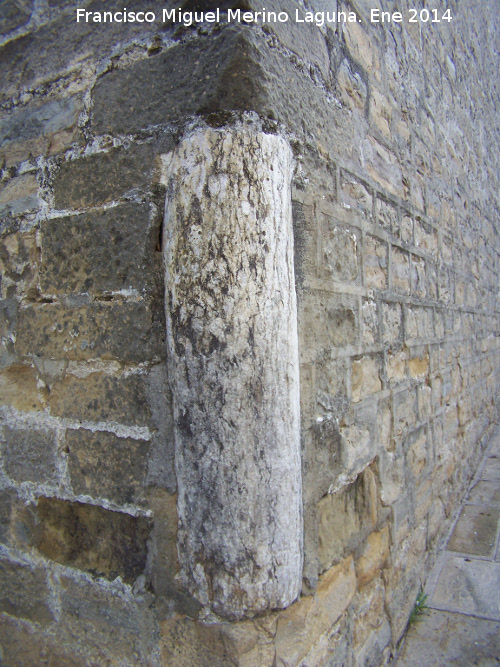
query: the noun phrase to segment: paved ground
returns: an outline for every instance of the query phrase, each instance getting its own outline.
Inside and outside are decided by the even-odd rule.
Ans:
[[[432,608],[430,614],[411,627],[395,667],[435,667],[461,666],[499,667],[500,661],[500,429],[495,435],[475,476],[473,484],[446,546],[429,576],[425,591],[428,595],[427,605]]]

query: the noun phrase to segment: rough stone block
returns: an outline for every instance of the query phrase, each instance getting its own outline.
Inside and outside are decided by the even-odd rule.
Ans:
[[[25,234],[16,232],[4,235],[0,248],[0,269],[2,277],[0,283],[0,297],[5,298],[10,298],[31,296],[36,290],[36,285],[38,262],[38,251],[33,233]]]
[[[18,410],[25,411],[38,411],[43,409],[45,403],[38,391],[36,374],[33,368],[29,366],[20,364],[15,364],[0,372],[0,405],[10,405]]]
[[[112,302],[95,302],[85,306],[65,306],[56,303],[29,305],[21,309],[18,320],[16,347],[18,353],[22,355],[34,354],[40,357],[59,358],[78,360],[101,358],[140,362],[148,360],[156,356],[164,357],[164,322],[154,322],[152,308],[142,301],[130,302],[110,301]]]
[[[299,320],[299,338],[304,348],[310,353],[315,350],[319,352],[336,347],[353,345],[357,342],[358,332],[358,318],[357,307],[348,303],[342,304],[326,296],[322,297],[314,295],[309,296],[299,306],[300,313]]]
[[[359,262],[361,234],[359,230],[347,228],[340,225],[332,218],[328,216],[324,216],[324,221],[322,233],[322,265],[324,276],[338,282],[342,282],[350,284],[359,282]]]
[[[366,287],[370,289],[385,290],[387,287],[387,245],[374,237],[367,235],[364,240],[364,259],[365,281]]]
[[[427,433],[425,429],[414,432],[405,446],[408,448],[407,458],[409,470],[417,480],[425,468],[429,461],[427,437]]]
[[[155,166],[153,150],[150,144],[133,145],[127,149],[122,148],[114,148],[105,153],[99,153],[62,163],[53,183],[54,199],[55,207],[59,209],[71,209],[97,205],[120,199],[126,194],[145,190],[151,183]],[[133,239],[134,229],[126,234]],[[137,211],[135,215],[140,215]]]
[[[60,12],[52,20],[31,33],[7,42],[0,50],[0,70],[4,78],[2,100],[27,88],[35,89],[47,80],[48,71],[55,80],[59,75],[67,74],[70,68],[80,73],[83,65],[87,65],[98,51],[105,58],[111,56],[119,42],[123,44],[130,41],[135,37],[145,37],[151,25],[126,22],[105,22],[95,23],[70,20],[66,12]],[[92,0],[92,4],[85,6],[88,11],[121,11],[124,5],[116,0]],[[128,10],[137,11],[144,10],[144,5],[138,0],[131,0],[127,5]],[[83,67],[83,77],[87,73]]]
[[[321,636],[330,630],[350,604],[356,589],[356,583],[353,560],[350,556],[326,572],[320,580],[315,596],[304,597],[289,608],[279,616],[276,634],[276,665],[280,667],[292,667],[300,663]]]
[[[23,174],[12,179],[0,189],[0,217],[10,215],[15,216],[33,212],[39,209],[40,203],[37,195],[39,187],[35,175],[31,174]]]
[[[317,364],[315,369],[316,391],[314,399],[315,405],[314,404],[315,416],[319,411],[326,417],[339,417],[345,410],[347,406],[348,400],[347,396],[348,392],[347,384],[348,376],[348,360],[344,359],[339,359],[321,362]]]
[[[2,451],[5,473],[12,479],[19,482],[30,481],[41,483],[54,481],[57,477],[56,462],[56,452],[55,435],[52,431],[45,429],[12,428],[4,425],[0,440],[0,444]]]
[[[438,239],[437,232],[431,225],[418,218],[415,221],[415,245],[419,248],[423,250],[436,259],[438,256]]]
[[[204,109],[252,109],[261,102],[258,81],[258,67],[249,59],[248,48],[239,29],[230,25],[211,39],[203,38],[185,43],[177,43],[159,55],[140,61],[125,69],[111,71],[100,78],[94,88],[93,130],[97,133],[127,134],[143,128],[194,114]],[[124,106],[128,109],[127,115],[122,112]],[[168,77],[163,76],[166,70],[170,73]]]
[[[50,498],[40,497],[37,506],[38,530],[34,546],[45,556],[62,564],[88,571],[111,580],[119,576],[127,583],[131,583],[145,571],[147,553],[147,542],[151,528],[150,521],[142,516],[137,517],[109,510],[96,506]]]
[[[359,109],[361,112],[365,109],[367,97],[367,86],[365,81],[360,73],[348,59],[344,59],[341,64],[337,73],[337,81],[342,93],[343,101],[352,109]]]
[[[105,210],[75,216],[49,219],[42,224],[42,258],[40,270],[40,288],[44,294],[54,294],[78,292],[99,294],[115,290],[133,290],[141,291],[152,286],[153,258],[155,241],[147,205],[139,204],[126,204]]]
[[[423,379],[427,377],[429,372],[429,355],[426,350],[423,354],[408,359],[408,367],[411,377],[415,379]]]
[[[150,444],[146,441],[127,438],[120,438],[111,433],[99,431],[93,432],[82,429],[67,431],[66,442],[68,453],[68,469],[74,493],[78,495],[88,495],[95,498],[105,498],[119,504],[136,502],[141,494],[141,490],[146,470],[146,459]]]
[[[387,97],[377,89],[373,87],[370,102],[371,115],[376,127],[386,138],[391,139],[392,107]]]
[[[152,598],[147,594],[137,595],[118,593],[101,582],[91,582],[78,576],[62,575],[60,579],[60,610],[61,618],[59,643],[68,645],[72,648],[81,648],[81,642],[74,639],[83,636],[92,638],[87,644],[85,664],[105,664],[111,660],[124,665],[134,665],[147,664],[157,645],[155,641],[159,628],[154,622],[148,607]]]
[[[207,625],[195,622],[188,618],[178,616],[162,622],[160,643],[162,662],[170,667],[190,667],[194,665],[201,667],[210,667],[215,664],[225,667],[233,667],[241,664],[238,659],[237,650],[233,642],[228,635],[219,625]],[[273,663],[269,665],[264,661],[262,667],[271,667]]]
[[[427,294],[427,278],[426,263],[423,258],[412,255],[411,260],[411,275],[412,295],[423,300]]]
[[[354,602],[355,604],[353,635],[353,647],[355,653],[359,653],[370,638],[387,620],[384,612],[385,598],[385,588],[381,578],[379,577],[366,584],[358,593]]]
[[[26,619],[35,623],[45,626],[54,621],[55,617],[50,607],[50,591],[47,583],[46,572],[40,569],[33,569],[27,565],[0,559],[0,610],[16,617]]]
[[[382,390],[382,383],[380,377],[380,370],[379,365],[376,359],[368,357],[363,358],[352,362],[351,386],[351,396],[353,401],[357,402],[368,396]]]
[[[417,422],[417,407],[415,390],[408,388],[407,390],[394,393],[393,402],[394,426],[394,435],[398,438],[406,434]]]
[[[363,300],[362,305],[363,343],[367,345],[376,345],[379,341],[379,324],[378,307],[376,302],[371,300]]]
[[[342,170],[340,181],[340,201],[345,206],[356,210],[358,214],[362,214],[369,218],[372,216],[373,204],[373,198],[370,187],[348,172]]]
[[[387,355],[386,367],[387,377],[391,386],[406,379],[407,357],[407,353],[406,349],[395,353],[389,351]]]
[[[377,520],[377,511],[376,484],[371,470],[367,469],[356,481],[336,493],[328,494],[320,500],[317,506],[318,516],[318,553],[321,572],[329,568],[332,564],[355,550],[365,535],[372,530]]]
[[[397,236],[400,231],[398,222],[399,218],[397,206],[389,200],[386,199],[380,196],[377,196],[375,202],[375,210],[376,220],[383,228]]]
[[[12,165],[27,159],[31,156],[50,155],[70,145],[78,136],[77,123],[79,115],[83,108],[83,101],[80,95],[46,102],[41,104],[37,101],[23,108],[14,109],[0,121],[0,155],[4,157],[7,165]],[[21,38],[0,50],[0,70],[2,67],[2,52],[13,49],[25,39]],[[16,60],[21,61],[22,57]]]
[[[396,247],[392,246],[391,252],[392,272],[392,287],[395,291],[406,295],[410,295],[410,265],[408,253]]]
[[[51,414],[66,418],[93,421],[112,421],[125,424],[136,425],[144,425],[148,420],[150,413],[147,403],[146,392],[146,375],[113,376],[97,372],[84,377],[78,377],[68,374],[60,381],[53,384],[50,391],[49,404]]]
[[[370,74],[372,74],[377,63],[378,59],[373,43],[366,31],[362,28],[358,22],[344,24],[344,36],[347,47],[355,60]]]
[[[382,314],[383,332],[382,336],[384,343],[392,346],[400,340],[402,336],[402,312],[401,305],[397,303],[382,303]]]

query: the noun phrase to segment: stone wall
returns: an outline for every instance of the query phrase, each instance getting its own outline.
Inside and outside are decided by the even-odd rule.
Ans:
[[[378,665],[388,661],[403,633],[414,600],[495,421],[499,376],[498,106],[499,34],[495,2],[425,2],[441,16],[449,8],[453,21],[409,23],[409,2],[269,2],[267,10],[355,12],[358,21],[319,26],[314,23],[201,24],[76,23],[76,6],[92,11],[123,10],[118,1],[6,0],[0,10],[0,65],[3,83],[0,102],[0,309],[0,645],[4,664],[221,666]],[[301,592],[280,566],[284,552],[303,567]],[[405,13],[402,23],[370,23],[371,7]],[[204,3],[205,7],[263,9],[252,1]],[[296,374],[300,377],[300,428],[294,410]],[[127,10],[147,10],[145,1],[130,0]],[[183,178],[181,152],[193,161]],[[296,466],[300,436],[302,483]]]

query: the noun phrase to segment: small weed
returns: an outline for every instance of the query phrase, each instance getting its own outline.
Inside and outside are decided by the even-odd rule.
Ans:
[[[421,587],[416,599],[414,606],[410,614],[408,622],[408,627],[417,622],[421,621],[423,616],[430,613],[430,607],[426,604],[428,596]]]

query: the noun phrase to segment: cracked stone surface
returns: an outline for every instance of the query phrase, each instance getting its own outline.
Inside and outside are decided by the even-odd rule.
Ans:
[[[231,619],[289,605],[299,594],[302,571],[301,465],[300,460],[298,358],[290,189],[292,153],[285,139],[244,125],[231,130],[197,129],[183,139],[174,151],[163,156],[163,181],[167,188],[164,233],[169,374],[174,403],[179,525],[178,546],[182,575],[192,594],[209,610]]]

